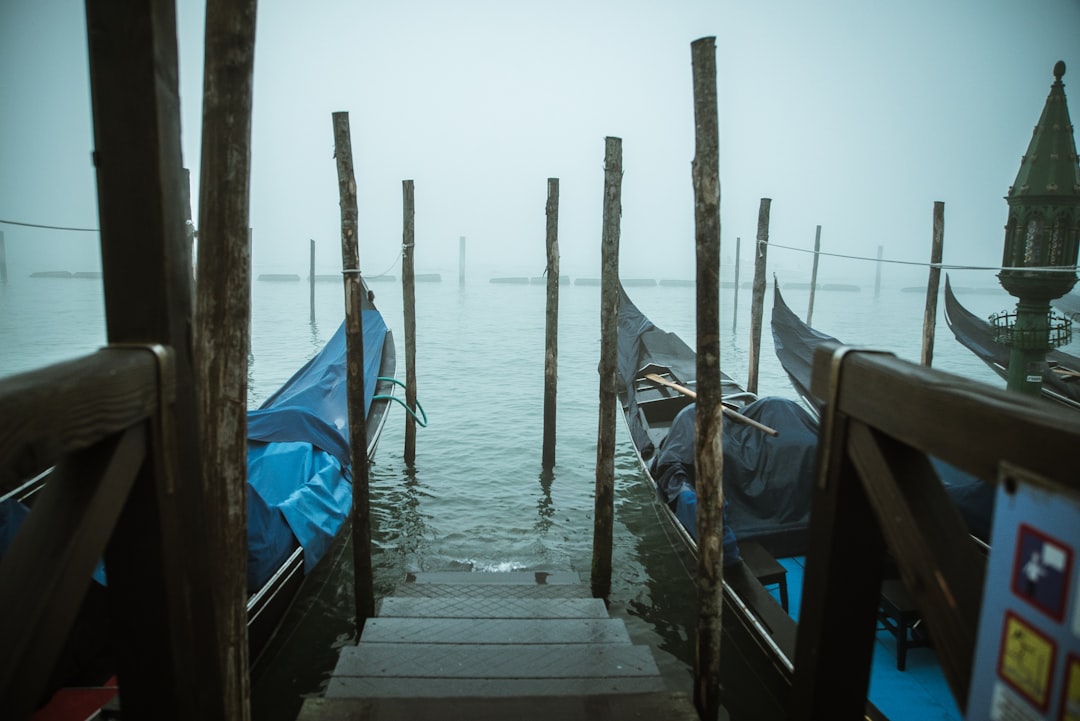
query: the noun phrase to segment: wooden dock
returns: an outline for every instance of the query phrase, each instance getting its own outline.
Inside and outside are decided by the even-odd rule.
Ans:
[[[412,574],[393,596],[383,599],[376,617],[368,620],[358,645],[343,649],[324,697],[307,699],[298,718],[303,721],[438,719],[589,719],[645,718],[690,721],[698,718],[688,693],[668,691],[649,647],[633,644],[621,619],[611,619],[603,600],[592,598],[576,573],[519,572],[501,573],[448,572]]]

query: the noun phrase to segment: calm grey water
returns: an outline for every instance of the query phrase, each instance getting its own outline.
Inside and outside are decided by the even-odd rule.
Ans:
[[[380,444],[371,475],[378,593],[387,593],[408,571],[561,569],[578,571],[587,581],[591,560],[599,350],[599,287],[563,284],[560,299],[557,465],[549,477],[541,473],[545,287],[492,284],[482,277],[459,289],[455,272],[439,283],[420,283],[416,287],[418,396],[431,425],[419,431],[415,468],[403,464],[404,413],[394,411]],[[613,610],[625,619],[637,643],[652,643],[671,686],[689,690],[695,601],[686,558],[675,553],[663,532],[621,421],[618,426]],[[8,284],[0,284],[0,377],[92,351],[105,341],[101,280],[32,278],[12,272]],[[301,696],[319,693],[335,660],[337,647],[354,640],[350,575],[313,579],[325,591],[321,598],[304,600],[311,618],[273,648],[271,662],[255,674],[253,710],[256,718],[294,718]],[[254,282],[249,406],[255,407],[321,346],[341,322],[343,302],[340,283],[317,283],[317,321],[310,323],[307,282]],[[860,292],[817,292],[813,325],[847,342],[887,349],[917,361],[925,295],[886,284],[876,299],[871,275]],[[637,305],[658,325],[694,344],[693,288],[629,288]],[[722,291],[723,370],[736,379],[746,379],[750,292],[739,290],[739,319],[731,319],[733,289]],[[954,340],[941,316],[936,340],[935,367],[1002,387],[1002,382]],[[401,287],[398,283],[374,282],[371,286],[398,345],[399,378],[404,379]],[[763,392],[795,398],[775,356],[767,321],[772,292],[767,294],[760,377]],[[1005,293],[963,295],[960,300],[981,316],[1014,305]],[[804,316],[809,292],[791,289],[784,293],[790,306]],[[735,698],[729,707],[734,717],[761,717],[763,708],[744,709]]]

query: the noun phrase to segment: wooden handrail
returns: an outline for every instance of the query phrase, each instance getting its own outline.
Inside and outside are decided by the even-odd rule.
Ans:
[[[888,549],[933,638],[942,670],[962,711],[969,693],[985,570],[984,560],[967,541],[967,530],[930,461],[940,460],[990,483],[997,480],[1002,462],[1031,471],[1061,489],[1080,489],[1070,457],[1061,451],[1080,443],[1080,416],[1047,402],[987,386],[876,352],[862,352],[831,342],[815,351],[812,387],[815,396],[829,399],[824,409],[817,481],[814,495],[789,718],[863,718],[880,588],[884,577],[883,553]]]
[[[0,494],[12,490],[22,481],[57,463],[65,454],[86,448],[151,416],[156,412],[162,393],[171,395],[173,378],[167,368],[160,368],[156,356],[145,348],[125,346],[117,348],[105,348],[90,355],[19,374],[0,380],[0,441]],[[161,349],[170,356],[171,350]],[[163,385],[159,391],[159,376]]]

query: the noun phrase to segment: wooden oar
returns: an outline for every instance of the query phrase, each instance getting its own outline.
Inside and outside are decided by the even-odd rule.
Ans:
[[[722,410],[725,415],[739,422],[749,425],[770,435],[775,436],[779,435],[777,430],[745,416],[726,406],[722,405]],[[696,392],[691,389],[666,379],[655,373],[647,373],[645,378],[657,384],[671,388],[693,399],[697,397]]]

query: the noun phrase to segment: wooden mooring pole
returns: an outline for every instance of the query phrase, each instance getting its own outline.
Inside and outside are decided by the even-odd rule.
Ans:
[[[695,704],[701,719],[717,719],[720,708],[720,655],[723,577],[722,476],[722,420],[719,327],[720,183],[718,169],[718,141],[715,37],[705,37],[692,42],[692,58],[695,128],[695,155],[692,167],[692,177],[695,199],[695,222],[697,309],[697,408],[695,418],[695,445],[698,545],[699,552],[697,573],[698,613],[695,648]]]
[[[211,544],[221,556],[211,568],[215,608],[222,638],[218,662],[226,668],[224,698],[230,719],[250,719],[249,696],[247,604],[247,390],[250,337],[251,260],[249,238],[249,205],[252,97],[257,0],[230,0],[207,5],[199,218],[196,347],[196,373],[200,420],[204,491]],[[190,210],[186,226],[190,230]]]
[[[733,307],[733,330],[737,327],[738,309],[739,285],[740,252],[741,246],[741,237],[737,237],[736,241],[735,264],[734,286]]]
[[[809,326],[812,322],[812,317],[814,306],[817,283],[819,260],[821,232],[821,225],[816,226],[813,260],[812,263],[812,270],[807,318],[806,322]]]
[[[767,248],[771,199],[761,198],[759,208],[757,242],[755,246],[755,272],[753,282],[748,378],[747,391],[757,394],[758,390],[759,360],[764,298],[766,282],[766,270]]]
[[[466,249],[466,236],[460,236],[459,241],[459,287],[464,287],[465,283],[465,271]]]
[[[878,247],[876,268],[875,287],[875,299],[879,298],[881,285],[881,273],[883,254],[883,246],[879,245]]]
[[[928,367],[932,366],[940,281],[941,264],[943,252],[944,214],[944,201],[935,201],[933,208],[932,227],[932,249],[924,317],[921,359],[921,364]]]
[[[415,414],[416,408],[416,323],[415,300],[414,246],[415,242],[414,225],[414,180],[403,180],[402,184],[403,188],[403,228],[402,273],[405,344],[406,379],[406,405]],[[416,419],[412,413],[406,415],[404,458],[406,465],[410,467],[414,465],[416,452]]]
[[[371,530],[366,418],[364,398],[364,370],[360,275],[357,230],[358,211],[348,112],[332,113],[340,201],[342,265],[346,311],[346,336],[349,444],[353,484],[351,519],[353,531],[355,602],[358,636],[368,618],[374,616],[374,595],[371,550]]]
[[[309,283],[310,295],[310,322],[314,324],[316,319],[315,310],[315,259],[316,245],[314,239],[310,239]]]
[[[549,471],[555,466],[558,351],[559,270],[558,227],[559,193],[559,178],[549,178],[546,211],[546,250],[547,254],[546,281],[546,311],[543,442],[542,451],[542,469]]]
[[[593,550],[591,574],[591,588],[594,598],[606,598],[610,595],[612,570],[614,495],[614,459],[617,392],[617,351],[619,295],[618,257],[619,251],[621,206],[622,153],[621,138],[607,136],[605,144],[602,244],[601,301],[601,345],[599,369],[599,413],[596,472]]]
[[[0,230],[0,282],[7,283],[7,268],[4,232]]]

